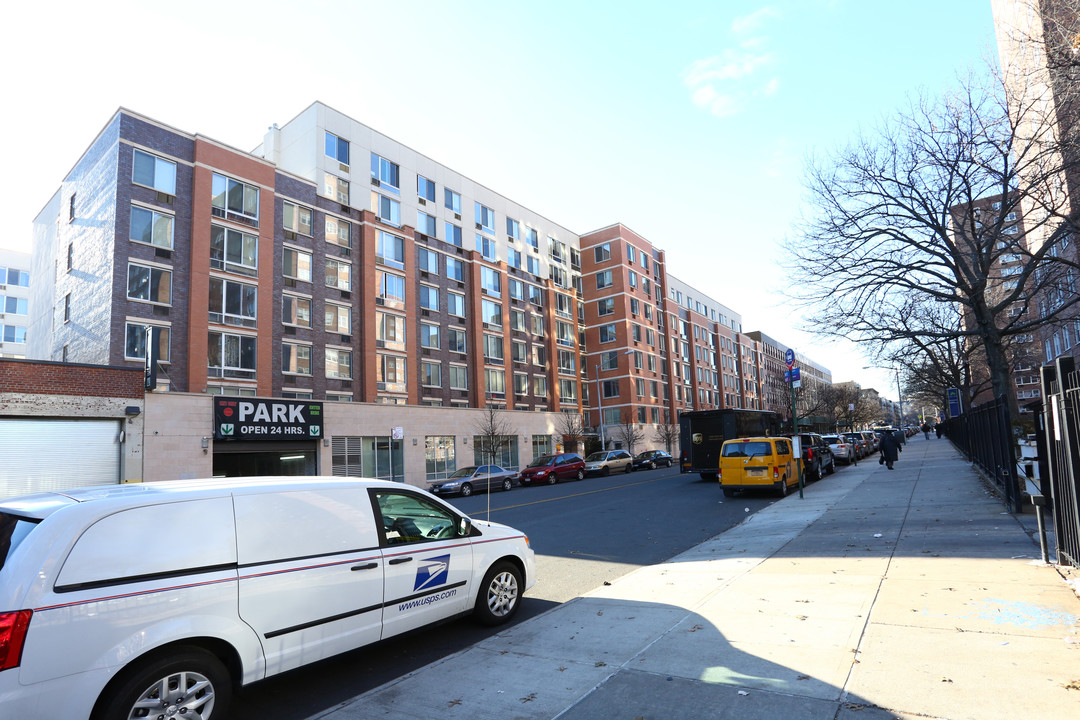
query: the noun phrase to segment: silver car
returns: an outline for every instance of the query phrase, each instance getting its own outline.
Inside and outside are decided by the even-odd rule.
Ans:
[[[633,458],[626,450],[613,450],[591,453],[585,460],[585,474],[595,474],[608,475],[613,471],[632,472]]]
[[[823,440],[830,446],[837,461],[841,461],[845,464],[850,464],[857,460],[858,452],[858,448],[854,441],[844,435],[824,435]]]
[[[493,489],[510,490],[516,484],[518,477],[517,471],[506,469],[497,465],[485,465],[460,468],[444,480],[435,481],[428,488],[434,495],[444,495],[459,494],[463,496],[470,496],[475,490],[484,491],[489,491]]]

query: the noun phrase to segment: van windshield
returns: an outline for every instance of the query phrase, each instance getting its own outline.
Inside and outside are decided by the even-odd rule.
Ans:
[[[536,467],[547,466],[553,464],[555,457],[550,455],[545,455],[537,458],[526,467]]]
[[[772,456],[771,444],[768,442],[738,442],[734,443],[728,442],[723,446],[722,457],[729,457]]]
[[[18,546],[35,526],[40,521],[29,519],[6,513],[0,512],[0,570],[1,572],[7,560]]]

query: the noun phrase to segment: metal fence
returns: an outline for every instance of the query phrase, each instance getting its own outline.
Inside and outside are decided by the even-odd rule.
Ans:
[[[945,434],[964,455],[983,470],[999,488],[1010,512],[1018,513],[1022,511],[1021,498],[1017,477],[1016,448],[1010,421],[1008,400],[1003,396],[984,404],[972,407],[961,415],[945,421]]]
[[[1073,357],[1062,357],[1053,364],[1041,368],[1042,391],[1044,404],[1042,422],[1038,423],[1040,450],[1045,447],[1046,462],[1049,478],[1050,499],[1054,521],[1058,560],[1058,564],[1080,567],[1080,374],[1076,370]]]

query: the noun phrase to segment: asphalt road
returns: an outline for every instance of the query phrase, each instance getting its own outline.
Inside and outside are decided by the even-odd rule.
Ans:
[[[508,524],[527,533],[537,557],[537,584],[527,592],[514,622],[520,622],[640,567],[661,562],[722,532],[777,498],[764,495],[724,499],[718,484],[664,468],[536,487],[516,487],[511,491],[451,499],[451,503],[471,517]],[[237,693],[230,718],[238,720],[272,717],[278,720],[300,720],[469,646],[498,631],[462,619],[394,638],[253,684]]]

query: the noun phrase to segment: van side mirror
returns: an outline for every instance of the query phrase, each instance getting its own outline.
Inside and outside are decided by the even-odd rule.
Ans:
[[[458,527],[458,537],[466,537],[470,535],[472,530],[472,523],[470,518],[466,517],[462,517],[459,522]]]

